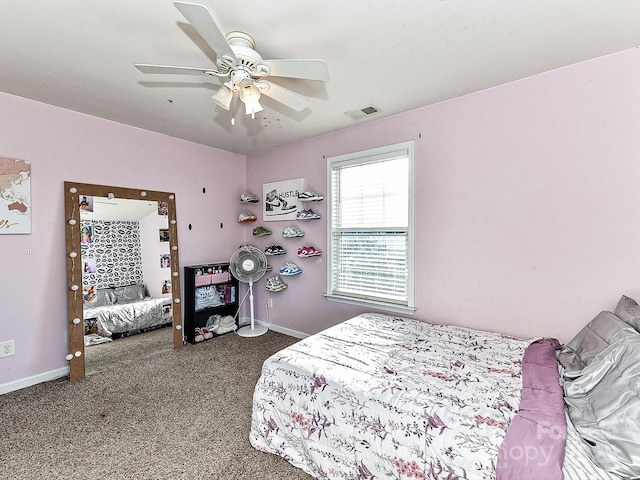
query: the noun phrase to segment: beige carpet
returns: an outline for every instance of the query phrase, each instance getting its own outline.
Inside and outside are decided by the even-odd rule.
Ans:
[[[171,347],[171,329],[167,328],[87,348],[87,379],[73,383],[63,378],[0,396],[0,467],[3,479],[141,479],[310,480],[309,476],[279,457],[257,451],[250,446],[248,439],[253,388],[259,376],[262,363],[268,356],[295,342],[294,338],[273,332],[254,338],[242,338],[232,333],[175,351]]]

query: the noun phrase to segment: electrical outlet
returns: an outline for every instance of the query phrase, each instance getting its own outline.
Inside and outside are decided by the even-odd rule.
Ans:
[[[273,308],[273,300],[272,298],[268,298],[267,303],[267,307],[269,308]]]
[[[0,358],[11,356],[15,355],[15,344],[14,340],[8,340],[10,341],[0,342]]]

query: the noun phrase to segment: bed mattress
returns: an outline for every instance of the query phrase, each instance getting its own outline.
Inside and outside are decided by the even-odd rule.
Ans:
[[[301,341],[274,355],[265,362],[254,395],[250,441],[256,449],[279,455],[316,478],[323,479],[425,478],[432,479],[496,479],[498,454],[508,428],[519,408],[522,385],[522,357],[532,341],[466,328],[433,324],[379,314],[363,314]],[[612,478],[596,468],[576,433],[569,425],[565,479]],[[537,458],[526,458],[532,462],[545,462],[544,454],[538,451]]]

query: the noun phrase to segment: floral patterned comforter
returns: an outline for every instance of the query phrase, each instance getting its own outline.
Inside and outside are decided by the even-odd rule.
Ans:
[[[521,359],[530,341],[466,328],[433,324],[379,314],[363,314],[299,342],[274,355],[265,362],[254,395],[250,440],[254,448],[279,455],[318,479],[495,479],[498,452],[508,426],[519,406],[521,387]]]

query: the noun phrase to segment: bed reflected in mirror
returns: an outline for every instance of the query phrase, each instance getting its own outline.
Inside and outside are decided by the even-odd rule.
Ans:
[[[65,182],[65,198],[68,293],[68,303],[70,380],[77,380],[98,369],[89,368],[88,363],[91,358],[109,361],[110,356],[120,361],[128,361],[123,356],[128,350],[124,341],[117,345],[117,340],[133,335],[155,332],[156,342],[166,340],[167,347],[180,348],[182,344],[182,328],[175,197],[173,193],[69,182]],[[110,343],[119,347],[111,350]]]

